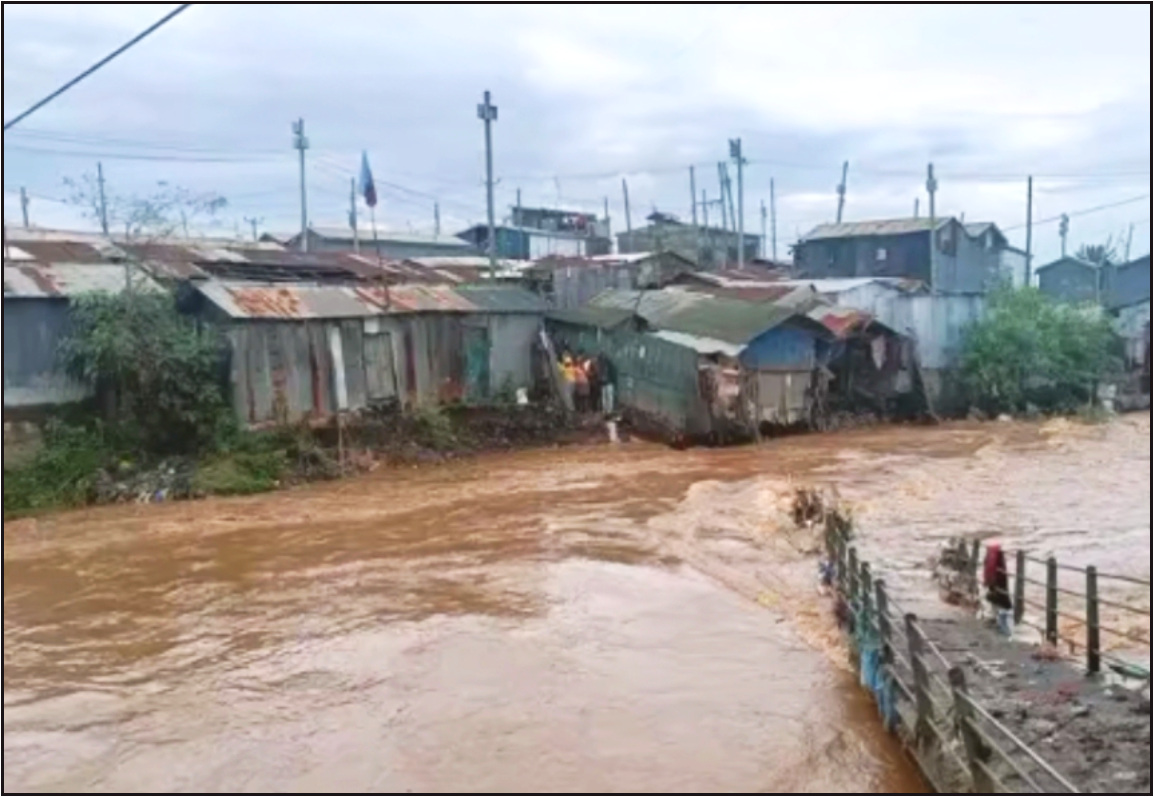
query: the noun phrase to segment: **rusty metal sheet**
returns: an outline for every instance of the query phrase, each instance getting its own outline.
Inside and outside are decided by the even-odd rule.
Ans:
[[[138,268],[124,264],[76,264],[60,263],[49,265],[36,263],[18,265],[8,264],[3,265],[4,296],[12,298],[66,298],[86,293],[101,292],[116,294],[124,291],[126,284],[126,269],[130,269],[133,289],[151,292],[160,290],[159,286]]]

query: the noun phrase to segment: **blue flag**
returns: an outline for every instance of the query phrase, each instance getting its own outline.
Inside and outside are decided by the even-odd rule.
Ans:
[[[367,156],[367,152],[363,152],[359,181],[359,188],[364,198],[365,203],[370,207],[375,207],[377,201],[377,197],[374,183]]]

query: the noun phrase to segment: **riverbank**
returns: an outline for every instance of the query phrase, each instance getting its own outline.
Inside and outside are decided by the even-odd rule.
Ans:
[[[152,503],[227,495],[255,494],[311,482],[331,480],[384,467],[420,467],[488,453],[588,443],[607,439],[604,420],[592,416],[578,417],[549,406],[462,406],[418,410],[362,413],[321,425],[305,424],[231,433],[214,451],[200,455],[165,456],[143,455],[97,431],[76,427],[55,427],[36,453],[5,469],[4,518],[9,518],[74,507],[123,503]]]
[[[960,609],[948,608],[929,618],[913,613],[893,595],[884,561],[870,562],[861,556],[851,515],[834,500],[827,503],[820,509],[825,530],[829,579],[835,598],[835,612],[851,644],[851,658],[884,717],[939,793],[1090,793],[1149,794],[1151,785],[1151,711],[1149,674],[1134,676],[1130,666],[1117,671],[1141,680],[1128,682],[1108,669],[1100,674],[1093,663],[1088,673],[1050,644],[1027,645],[1028,623],[1011,638],[997,632],[992,621],[982,621]],[[961,547],[961,571],[969,571],[973,561]],[[1013,591],[1024,596],[1025,583]],[[1024,577],[1021,563],[1015,577]]]

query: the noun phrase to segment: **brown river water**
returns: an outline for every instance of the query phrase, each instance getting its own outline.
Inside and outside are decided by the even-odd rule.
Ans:
[[[1102,426],[999,424],[877,429],[776,440],[756,447],[679,452],[643,443],[523,452],[410,471],[382,470],[353,479],[251,498],[95,509],[5,524],[4,560],[4,789],[17,791],[654,792],[925,793],[925,786],[879,725],[874,707],[855,685],[817,585],[812,538],[785,521],[792,483],[833,485],[858,511],[864,549],[889,568],[905,602],[930,601],[925,564],[942,538],[961,533],[993,534],[1139,576],[1150,569],[1150,421],[1147,413]]]

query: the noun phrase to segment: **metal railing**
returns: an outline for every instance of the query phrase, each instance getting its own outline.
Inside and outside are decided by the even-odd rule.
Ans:
[[[861,561],[856,548],[849,544],[844,533],[827,527],[827,548],[835,567],[836,588],[848,607],[853,639],[860,645],[862,639],[876,639],[880,648],[882,674],[897,703],[898,719],[911,739],[915,752],[931,746],[959,777],[967,778],[974,793],[1080,794],[1080,790],[1043,757],[1008,728],[969,691],[964,671],[953,663],[927,635],[916,614],[904,611],[893,599],[883,579],[875,579],[868,563]],[[857,663],[859,651],[850,651]]]

